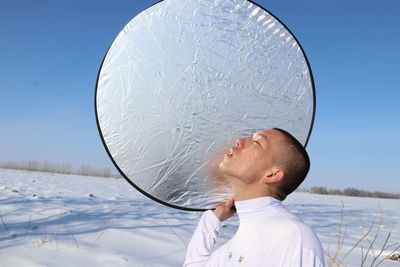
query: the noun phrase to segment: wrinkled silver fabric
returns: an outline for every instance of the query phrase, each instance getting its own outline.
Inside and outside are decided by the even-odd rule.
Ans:
[[[131,20],[119,34],[108,51],[99,74],[96,96],[96,104],[99,127],[107,148],[121,171],[138,187],[155,198],[165,203],[191,209],[207,209],[226,199],[231,193],[229,186],[214,181],[207,169],[207,165],[213,155],[228,148],[236,138],[253,133],[257,130],[278,127],[289,131],[304,144],[309,133],[313,118],[313,88],[310,71],[303,53],[295,39],[283,25],[263,9],[252,3],[244,0],[165,0],[147,9]]]

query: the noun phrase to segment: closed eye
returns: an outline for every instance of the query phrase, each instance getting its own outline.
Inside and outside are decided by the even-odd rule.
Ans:
[[[269,147],[268,146],[268,141],[267,137],[261,134],[256,133],[255,135],[254,133],[252,140],[262,147],[265,148]]]

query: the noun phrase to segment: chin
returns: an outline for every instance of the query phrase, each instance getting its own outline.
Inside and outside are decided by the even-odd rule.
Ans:
[[[226,173],[227,167],[225,162],[223,161],[221,161],[218,167],[221,174],[225,175]]]
[[[219,169],[221,174],[226,178],[229,180],[230,180],[230,178],[236,177],[236,176],[233,169],[228,166],[230,165],[226,163],[228,162],[222,161],[219,165]]]

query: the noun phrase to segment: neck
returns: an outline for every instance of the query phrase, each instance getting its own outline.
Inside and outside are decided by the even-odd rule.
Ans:
[[[256,198],[265,197],[272,197],[279,200],[283,200],[283,199],[280,195],[276,193],[274,189],[267,185],[263,184],[255,183],[257,184],[246,184],[239,181],[235,183],[235,182],[231,181],[232,189],[233,189],[233,193],[232,197],[233,197],[235,201],[247,200]]]

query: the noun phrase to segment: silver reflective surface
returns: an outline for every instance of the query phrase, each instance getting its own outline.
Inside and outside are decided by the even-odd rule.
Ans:
[[[155,199],[168,204],[191,209],[208,209],[229,197],[230,189],[222,179],[217,179],[211,174],[218,154],[232,144],[236,138],[253,133],[257,130],[278,127],[289,131],[305,145],[312,124],[314,107],[312,78],[304,55],[298,43],[285,27],[265,10],[250,2],[243,0],[165,0],[145,10],[128,23],[115,40],[107,53],[99,74],[96,95],[96,105],[99,128],[108,151],[117,166],[134,185]]]

